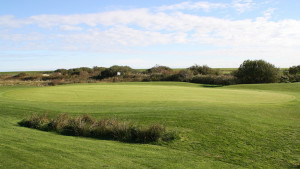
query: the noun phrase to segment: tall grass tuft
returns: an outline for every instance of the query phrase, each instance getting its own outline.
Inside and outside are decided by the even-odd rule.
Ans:
[[[96,120],[88,115],[83,115],[76,117],[71,117],[66,114],[62,114],[52,119],[48,118],[47,115],[40,115],[34,114],[29,116],[18,123],[21,126],[47,131],[54,131],[63,135],[76,136],[91,137],[95,138],[102,139],[116,140],[124,142],[147,143],[157,142],[162,141],[169,141],[174,140],[179,138],[178,133],[174,131],[167,131],[165,127],[161,125],[157,124],[152,125],[147,127],[138,126],[133,123],[126,122],[115,119],[106,119]]]

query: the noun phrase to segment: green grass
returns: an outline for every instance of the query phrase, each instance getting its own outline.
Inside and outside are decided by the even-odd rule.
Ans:
[[[34,75],[44,73],[53,73],[53,71],[16,71],[14,72],[0,72],[0,75],[9,75],[13,76],[18,74],[21,73],[25,73],[30,75]]]
[[[0,87],[0,168],[121,168],[272,168],[292,168],[300,163],[300,83],[284,84],[237,85],[222,87],[185,83],[169,82],[149,82],[145,83],[120,83],[82,84],[47,87]],[[51,117],[61,113],[69,113],[75,115],[87,113],[96,118],[106,117],[129,121],[144,125],[159,123],[164,125],[171,129],[177,129],[180,133],[181,139],[170,143],[151,145],[122,143],[115,141],[100,140],[80,137],[64,136],[49,132],[45,132],[17,126],[17,122],[33,112],[40,113],[48,112]]]

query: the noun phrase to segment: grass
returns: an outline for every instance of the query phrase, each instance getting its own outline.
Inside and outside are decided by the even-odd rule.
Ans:
[[[149,82],[147,83],[126,83],[82,84],[47,87],[0,87],[0,168],[121,168],[172,168],[295,168],[300,162],[300,112],[300,83],[284,84],[237,85],[222,87],[186,83],[168,82]],[[156,145],[148,144],[134,144],[80,137],[64,136],[53,133],[30,129],[18,126],[17,122],[29,114],[46,112],[52,117],[67,112],[75,116],[87,113],[94,118],[116,118],[127,121],[134,121],[141,125],[147,125],[159,123],[179,131],[181,139],[173,142]]]
[[[30,75],[34,75],[44,73],[53,73],[53,71],[14,71],[12,72],[0,72],[0,75],[16,75],[20,73],[25,73]]]
[[[62,114],[52,119],[47,116],[47,114],[39,115],[33,114],[17,123],[21,126],[37,129],[44,131],[54,131],[60,134],[72,136],[76,136],[89,137],[103,139],[112,140],[116,140],[124,142],[137,143],[156,143],[164,141],[173,141],[179,137],[176,131],[166,131],[166,127],[159,124],[154,124],[150,126],[146,127],[142,127],[135,124],[131,122],[121,121],[117,119],[105,119],[97,120],[86,114],[76,117],[71,117],[66,114]]]

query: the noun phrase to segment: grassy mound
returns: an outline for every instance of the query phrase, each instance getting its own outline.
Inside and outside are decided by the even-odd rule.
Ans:
[[[32,114],[18,123],[20,125],[26,127],[47,131],[55,131],[63,135],[76,136],[91,137],[95,138],[116,140],[125,142],[148,143],[162,141],[169,141],[174,140],[179,137],[176,131],[167,132],[165,127],[158,124],[152,125],[146,128],[141,127],[127,122],[122,122],[116,119],[106,119],[96,120],[92,118],[88,115],[83,115],[76,117],[71,117],[66,114],[62,114],[52,119],[48,118],[46,114],[42,115]]]

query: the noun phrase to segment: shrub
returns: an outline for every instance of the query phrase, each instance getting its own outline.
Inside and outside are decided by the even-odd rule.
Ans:
[[[300,65],[296,66],[290,67],[288,71],[289,71],[289,74],[293,75],[300,74]]]
[[[25,119],[24,119],[18,123],[20,125],[26,127],[38,129],[45,130],[47,130],[48,127],[47,126],[49,122],[49,120],[46,115],[47,114],[43,115],[40,116],[36,114],[33,114],[29,116]]]
[[[265,61],[261,60],[247,60],[243,62],[235,73],[235,75],[240,83],[270,83],[277,82],[279,79],[279,69],[277,68],[273,65]]]
[[[296,66],[294,66],[289,68],[288,70],[289,76],[289,81],[292,82],[300,82],[300,65]]]
[[[170,74],[165,73],[161,74],[163,73],[152,73],[143,80],[145,81],[168,81],[170,76]]]
[[[16,78],[23,78],[27,76],[28,76],[28,74],[24,72],[22,72],[14,76]]]
[[[173,71],[172,69],[166,66],[163,66],[157,65],[151,68],[146,70],[146,73],[159,73],[160,74],[169,73]]]
[[[59,116],[53,119],[49,119],[46,115],[38,115],[34,114],[24,119],[17,124],[27,127],[32,128],[49,131],[55,131],[63,135],[78,136],[92,137],[96,138],[109,139],[121,141],[126,142],[132,142],[147,143],[160,141],[169,141],[179,138],[177,132],[167,132],[164,126],[158,125],[158,124],[143,128],[127,122],[121,122],[115,119],[102,119],[97,121],[93,119],[88,115],[84,115],[76,117],[70,117],[66,114],[59,115]]]
[[[168,79],[168,80],[173,81],[188,82],[192,80],[190,79],[192,79],[194,75],[193,72],[189,69],[182,69],[184,70],[180,70],[177,74],[171,75]]]
[[[56,73],[52,73],[52,74],[48,76],[44,76],[43,75],[42,80],[46,81],[47,80],[61,80],[65,77],[59,73],[55,72]]]
[[[49,86],[54,86],[58,85],[63,84],[62,80],[56,79],[53,80],[48,83]]]
[[[26,76],[22,78],[23,80],[27,81],[40,80],[41,79],[41,75],[34,75],[30,76]]]
[[[188,69],[192,71],[194,75],[200,74],[205,75],[210,75],[208,74],[215,75],[219,75],[220,73],[220,71],[216,69],[213,69],[209,67],[206,65],[201,66],[197,65],[195,65],[188,68]]]
[[[114,65],[109,68],[102,71],[99,75],[94,78],[99,79],[101,79],[117,76],[117,73],[120,72],[121,74],[122,75],[130,73],[134,71],[131,67],[127,66],[122,66]]]
[[[62,75],[67,75],[68,74],[68,70],[64,69],[58,69],[53,72],[58,73],[60,73]]]
[[[192,78],[191,82],[196,83],[205,84],[222,85],[229,85],[236,84],[236,78],[234,76],[230,75],[222,75],[218,76],[214,75],[197,75]]]
[[[157,142],[162,136],[165,131],[165,127],[164,127],[160,125],[153,125],[148,128],[139,130],[138,133],[137,137],[137,141],[142,143],[153,142]]]

